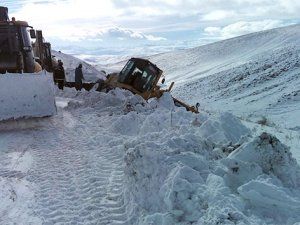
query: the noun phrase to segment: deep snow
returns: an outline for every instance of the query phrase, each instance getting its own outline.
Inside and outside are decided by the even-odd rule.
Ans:
[[[179,84],[173,94],[190,102],[201,101],[201,114],[193,114],[175,106],[168,92],[160,99],[147,102],[127,91],[117,89],[107,93],[77,91],[67,88],[62,92],[56,88],[57,114],[50,118],[0,122],[0,133],[0,224],[153,224],[157,225],[192,224],[300,224],[300,169],[296,159],[299,142],[298,118],[291,112],[298,106],[296,97],[291,101],[286,97],[289,107],[276,100],[297,90],[298,75],[297,56],[297,41],[278,41],[285,38],[280,29],[234,39],[197,49],[154,56],[153,60],[167,73],[167,80],[177,79]],[[276,103],[278,119],[274,125],[272,114],[263,114],[272,98]],[[212,66],[210,72],[203,73],[198,56],[207,60],[207,67]],[[286,115],[291,115],[295,121],[295,126],[278,127],[286,122]],[[65,66],[72,62],[72,69],[78,62],[64,56]],[[284,28],[290,34],[297,31],[296,27]],[[248,50],[254,46],[248,40],[256,40],[254,53]],[[257,119],[264,115],[268,118],[263,122],[257,123]],[[192,72],[195,78],[191,84],[187,78]],[[228,58],[217,53],[227,49]],[[288,132],[295,132],[288,139],[282,139]],[[258,89],[262,90],[258,99],[253,92]],[[277,76],[269,78],[283,68],[287,68]],[[288,44],[294,44],[296,48],[289,48]],[[261,68],[269,62],[271,67]],[[102,76],[95,71],[95,77]],[[272,89],[281,85],[281,89]]]

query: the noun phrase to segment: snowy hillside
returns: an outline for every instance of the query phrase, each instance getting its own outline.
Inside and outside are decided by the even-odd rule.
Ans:
[[[245,36],[189,50],[157,55],[151,58],[165,73],[168,82],[175,80],[177,87],[172,94],[190,103],[201,102],[201,113],[194,114],[175,106],[169,93],[164,94],[162,98],[147,101],[124,90],[116,89],[107,93],[79,91],[67,88],[62,91],[55,88],[57,109],[57,115],[47,118],[0,122],[0,224],[80,224],[175,225],[232,224],[300,225],[300,177],[299,136],[297,112],[299,89],[299,41],[295,38],[300,35],[299,26],[294,26]],[[80,61],[57,51],[56,58],[62,59],[70,75]],[[102,75],[84,63],[85,74],[92,74],[94,78]],[[287,127],[290,118],[294,118],[294,126]],[[268,118],[257,123],[257,119],[264,115]]]
[[[254,115],[268,117],[275,122],[279,120],[284,120],[284,126],[295,129],[299,129],[300,122],[297,118],[300,112],[299,96],[300,70],[300,24],[288,27],[275,29],[247,35],[188,50],[172,53],[163,54],[152,57],[151,59],[162,67],[169,81],[175,81],[177,87],[185,83],[182,87],[176,89],[175,94],[191,102],[199,102],[215,111],[230,111],[240,116],[246,117],[250,117]]]
[[[270,58],[270,53],[271,53],[277,50],[290,49],[298,50],[300,43],[299,37],[300,31],[300,24],[292,26],[274,29],[246,35],[218,42],[195,48],[162,54],[156,55],[150,59],[160,65],[169,78],[171,80],[180,83],[198,79],[198,78],[214,74],[243,65],[252,61],[262,60]]]
[[[267,130],[276,131],[284,142],[292,146],[292,150],[300,156],[298,152],[300,141],[299,131],[300,127],[300,38],[300,24],[247,35],[188,50],[158,55],[150,58],[163,69],[168,81],[176,81],[173,95],[185,100],[191,104],[199,101],[203,109],[212,112],[228,111],[243,119],[251,128],[256,129],[252,122],[265,121]]]

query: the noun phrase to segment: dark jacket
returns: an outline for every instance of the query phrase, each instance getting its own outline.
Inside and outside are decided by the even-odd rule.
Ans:
[[[82,83],[82,79],[84,79],[82,69],[81,67],[77,67],[75,70],[75,82],[78,83]]]
[[[65,73],[64,69],[62,65],[58,65],[58,66],[54,71],[54,76],[55,80],[65,80]]]

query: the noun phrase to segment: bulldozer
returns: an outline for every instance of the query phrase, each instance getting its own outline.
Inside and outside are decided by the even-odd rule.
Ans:
[[[51,45],[49,42],[45,42],[43,35],[41,30],[37,30],[31,29],[29,30],[31,38],[35,39],[35,42],[32,43],[33,53],[34,53],[35,61],[36,61],[41,65],[42,69],[44,69],[48,72],[54,72],[58,65],[58,61],[52,56],[51,49]]]
[[[0,120],[14,119],[22,117],[39,117],[50,116],[56,113],[56,109],[53,85],[53,75],[47,72],[52,72],[54,64],[51,58],[51,51],[50,44],[43,42],[42,33],[36,31],[25,21],[16,20],[14,17],[10,20],[8,16],[8,8],[0,5],[0,83],[1,87],[0,94]]]
[[[142,96],[146,100],[153,98],[160,98],[164,92],[170,92],[174,85],[173,81],[169,87],[170,88],[164,89],[161,87],[164,83],[165,79],[163,75],[163,71],[154,64],[147,59],[137,58],[131,58],[125,65],[122,70],[118,73],[113,73],[108,75],[106,80],[98,82],[98,86],[96,90],[99,91],[105,90],[107,91],[115,88],[119,88],[126,89],[130,91],[135,94]],[[199,113],[198,109],[199,107],[199,102],[195,106],[191,106],[178,99],[172,97],[174,102],[176,106],[183,107],[187,110],[195,113]],[[160,81],[162,85],[158,85]]]

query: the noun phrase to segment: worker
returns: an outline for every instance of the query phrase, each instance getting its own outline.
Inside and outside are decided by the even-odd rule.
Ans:
[[[66,80],[65,75],[64,67],[63,66],[63,62],[60,60],[58,60],[58,64],[54,71],[54,77],[55,83],[59,84],[58,85],[58,88],[62,90],[63,90],[65,81]]]
[[[75,86],[76,90],[81,90],[82,88],[82,80],[84,80],[82,69],[82,65],[81,62],[75,70]]]

